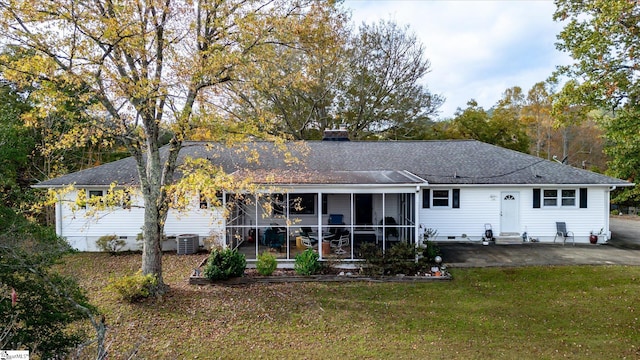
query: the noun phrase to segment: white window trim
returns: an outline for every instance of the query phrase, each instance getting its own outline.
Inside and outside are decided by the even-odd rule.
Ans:
[[[541,190],[541,207],[548,209],[573,209],[578,208],[579,204],[579,193],[578,189],[572,188],[548,188]],[[556,192],[555,201],[556,199],[556,205],[545,205],[545,199],[553,199],[550,197],[545,197],[545,190],[555,190]],[[562,203],[563,199],[574,199],[574,205],[563,205]],[[566,197],[566,198],[562,196],[563,191],[573,191],[574,195],[573,197]]]
[[[450,188],[442,189],[444,188],[439,188],[435,189],[432,189],[430,199],[431,204],[430,204],[432,209],[452,209],[452,204],[453,200],[452,198],[453,190]],[[436,197],[434,195],[434,191],[447,191],[447,204],[449,204],[445,206],[441,205],[435,205],[435,201]],[[444,197],[437,197],[437,199],[444,199]]]
[[[100,189],[86,189],[87,199],[91,199],[94,196],[104,196],[105,191]],[[99,195],[95,194],[91,194],[94,193],[99,193],[97,192],[101,193]]]
[[[84,210],[85,209],[89,208],[89,202],[92,197],[102,197],[104,196],[106,191],[103,189],[86,189],[85,187],[85,203],[81,206]],[[101,194],[96,194],[99,192]]]

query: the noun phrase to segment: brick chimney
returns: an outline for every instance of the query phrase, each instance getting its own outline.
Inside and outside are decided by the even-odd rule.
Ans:
[[[329,130],[325,129],[323,134],[323,138],[322,141],[349,141],[349,133],[344,124],[343,124],[337,129],[333,129]]]

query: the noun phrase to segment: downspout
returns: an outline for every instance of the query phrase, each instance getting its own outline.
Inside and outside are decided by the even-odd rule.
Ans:
[[[415,197],[414,202],[414,229],[415,227],[414,234],[414,239],[416,250],[417,255],[418,250],[421,246],[420,241],[421,237],[419,232],[424,229],[421,228],[420,221],[419,212],[422,204],[419,202],[421,201],[420,190],[421,190],[419,185],[416,185],[416,191],[414,197]],[[418,259],[418,257],[416,254],[416,263]]]
[[[317,225],[318,243],[317,242],[319,258],[321,261],[323,258],[322,250],[322,245],[324,241],[322,230],[322,216],[323,212],[322,203],[322,198],[323,194],[321,190],[318,194],[317,202],[318,204]]]
[[[608,188],[608,193],[606,199],[606,205],[604,210],[605,212],[604,216],[605,222],[605,230],[606,238],[605,243],[611,238],[610,225],[610,193],[615,190],[616,190],[617,186],[613,185]]]
[[[62,202],[61,195],[57,193],[58,200],[56,203],[56,207],[54,217],[55,215],[56,223],[56,233],[57,233],[59,237],[63,237],[63,233],[62,210]]]

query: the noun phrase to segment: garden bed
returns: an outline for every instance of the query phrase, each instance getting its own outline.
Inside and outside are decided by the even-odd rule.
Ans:
[[[223,280],[214,281],[202,276],[191,275],[189,278],[189,284],[194,285],[242,285],[256,283],[281,283],[304,282],[360,282],[364,281],[369,282],[421,282],[444,281],[451,280],[452,276],[448,273],[438,276],[434,276],[429,274],[411,275],[377,276],[354,274],[345,271],[341,271],[336,273],[305,276],[298,275],[292,270],[279,269],[270,276],[266,276],[260,275],[252,269],[247,269],[244,276]]]

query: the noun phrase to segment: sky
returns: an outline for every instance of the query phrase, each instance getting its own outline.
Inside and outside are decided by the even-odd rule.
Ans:
[[[425,56],[431,63],[431,72],[425,76],[425,83],[432,93],[443,95],[447,99],[440,109],[439,119],[452,118],[457,108],[465,108],[468,101],[474,99],[485,109],[489,109],[497,103],[506,89],[519,85],[525,93],[536,83],[546,80],[558,66],[570,63],[569,56],[555,49],[556,36],[564,25],[551,19],[556,8],[551,0],[348,0],[343,3],[351,12],[353,24],[357,26],[364,22],[371,23],[381,20],[392,20],[401,25],[407,25],[422,43],[425,49]]]

